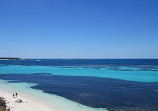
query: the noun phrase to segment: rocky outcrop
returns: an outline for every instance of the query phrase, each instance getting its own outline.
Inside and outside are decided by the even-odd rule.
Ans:
[[[4,98],[0,97],[0,111],[6,111],[6,104],[4,100]]]

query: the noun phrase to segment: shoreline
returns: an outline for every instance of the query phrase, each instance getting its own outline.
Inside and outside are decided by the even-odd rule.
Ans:
[[[3,97],[5,101],[6,105],[7,110],[8,109],[10,108],[10,111],[57,111],[55,110],[51,107],[47,106],[48,105],[41,103],[43,102],[39,100],[34,98],[29,97],[26,95],[20,93],[18,96],[13,98],[13,93],[16,93],[12,91],[14,90],[7,90],[9,89],[5,88],[5,84],[8,84],[6,83],[0,83],[0,97]],[[18,100],[22,100],[22,102],[20,103],[16,102],[14,102]]]
[[[43,91],[30,88],[35,85],[37,84],[25,83],[9,83],[9,82],[4,80],[0,80],[0,97],[1,97],[5,98],[7,104],[5,105],[10,108],[10,111],[107,111],[107,109],[105,108],[93,108],[74,102],[67,99],[66,98],[51,94],[45,93]],[[16,91],[18,93],[18,97],[17,98],[13,98],[13,92],[15,95]],[[21,99],[22,101],[22,103],[17,103],[14,101]]]

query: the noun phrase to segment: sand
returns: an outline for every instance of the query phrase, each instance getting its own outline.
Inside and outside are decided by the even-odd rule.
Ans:
[[[19,95],[21,96],[18,95],[17,97],[13,98],[13,92],[9,92],[11,91],[5,89],[3,85],[0,85],[0,97],[3,97],[6,101],[7,108],[10,108],[10,111],[56,111],[52,109],[54,108],[52,108],[48,106],[47,106],[38,100],[34,98],[30,99],[32,98],[27,97],[27,95],[21,95],[23,96]],[[21,99],[22,101],[22,103],[17,103],[14,101]]]

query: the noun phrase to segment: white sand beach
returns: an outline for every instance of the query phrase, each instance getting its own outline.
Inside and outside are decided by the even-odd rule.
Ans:
[[[35,100],[37,99],[33,98],[32,99],[28,97],[25,95],[18,95],[17,97],[13,98],[13,92],[9,92],[11,91],[5,89],[1,84],[0,86],[0,97],[3,97],[6,102],[7,108],[10,108],[10,111],[55,111],[55,110],[48,106],[47,106],[41,102],[39,101],[41,100]],[[23,101],[20,103],[18,103],[14,101],[18,100],[20,99]]]

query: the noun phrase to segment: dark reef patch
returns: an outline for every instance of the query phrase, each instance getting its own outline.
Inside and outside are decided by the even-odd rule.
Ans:
[[[136,82],[123,80],[106,78],[91,77],[71,76],[59,76],[53,75],[46,73],[38,73],[34,74],[0,74],[0,79],[7,80],[14,80],[9,82],[22,82],[33,83],[37,83],[39,84],[31,88],[43,90],[44,92],[58,95],[85,105],[97,108],[106,108],[110,111],[158,111],[158,83],[156,82],[151,83],[141,82]]]

